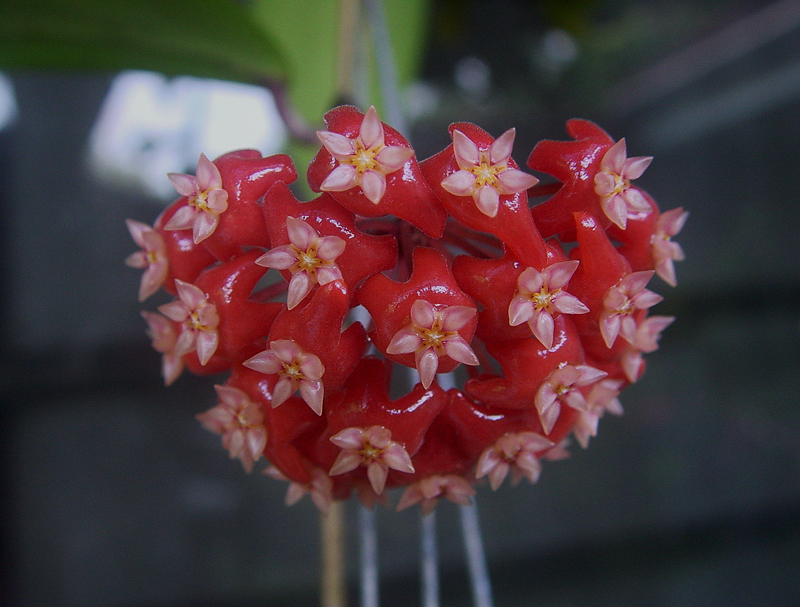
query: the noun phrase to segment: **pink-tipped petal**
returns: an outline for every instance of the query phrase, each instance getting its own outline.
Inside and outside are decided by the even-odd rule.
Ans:
[[[441,182],[442,188],[454,195],[459,196],[471,196],[475,190],[475,186],[476,178],[474,174],[469,171],[463,169],[451,174]]]
[[[414,149],[402,146],[386,146],[376,155],[375,159],[379,164],[385,173],[390,173],[400,169],[410,159],[414,156]]]
[[[547,278],[548,286],[551,290],[560,289],[566,286],[576,270],[579,264],[579,260],[571,260],[553,264],[544,269],[543,273]]]
[[[619,195],[614,195],[609,198],[602,201],[601,206],[606,216],[616,225],[622,230],[626,230],[627,220],[627,208],[624,199]]]
[[[318,415],[322,414],[324,395],[324,388],[322,382],[317,380],[313,381],[305,380],[300,381],[299,389],[300,395],[313,411]]]
[[[651,163],[653,159],[652,157],[633,157],[627,159],[624,164],[623,172],[622,173],[625,178],[632,180],[639,178],[641,176]]]
[[[219,342],[219,337],[217,331],[199,331],[196,340],[197,352],[201,365],[207,364],[209,360],[216,350]]]
[[[474,199],[480,211],[489,217],[493,218],[497,215],[499,208],[499,201],[500,195],[496,188],[487,184],[480,187],[474,194]]]
[[[384,174],[380,172],[372,170],[367,170],[361,178],[361,187],[364,194],[373,204],[378,204],[382,199],[386,189],[386,179]]]
[[[287,296],[287,308],[290,310],[296,307],[306,296],[310,291],[314,283],[310,279],[307,272],[301,271],[293,274],[289,284]]]
[[[320,191],[345,191],[357,185],[358,181],[358,174],[356,168],[349,164],[340,164],[324,179],[320,186]]]
[[[551,314],[544,310],[539,310],[534,312],[529,321],[529,325],[533,334],[541,343],[545,348],[549,349],[553,347],[554,333],[554,321]]]
[[[412,304],[410,316],[414,323],[422,327],[431,328],[436,319],[436,311],[433,305],[426,300],[418,299]]]
[[[317,232],[309,225],[304,221],[288,215],[286,220],[287,232],[290,240],[293,245],[299,249],[306,250],[318,240],[319,236]]]
[[[522,192],[534,186],[539,180],[534,176],[517,169],[508,169],[501,172],[497,175],[497,179],[500,185],[500,189],[503,194],[508,194]]]
[[[425,389],[428,389],[433,382],[438,368],[438,356],[432,348],[428,348],[423,351],[417,351],[416,356],[416,364],[417,370],[420,376],[420,381]]]
[[[442,327],[443,331],[455,331],[460,329],[466,325],[477,313],[477,309],[466,306],[450,306],[441,311]]]
[[[197,193],[196,178],[190,175],[178,173],[169,173],[166,175],[180,196],[191,196]]]
[[[481,155],[479,149],[473,141],[468,138],[465,134],[458,130],[453,130],[453,149],[456,160],[460,168],[465,169],[480,165]]]
[[[397,332],[392,339],[386,350],[388,354],[401,354],[414,352],[422,344],[422,340],[417,332],[409,328],[404,328]]]
[[[388,475],[388,469],[385,464],[375,461],[369,464],[367,468],[367,475],[374,492],[378,495],[382,494],[384,489],[386,480]]]
[[[255,263],[263,267],[267,267],[282,270],[289,269],[297,260],[293,253],[293,249],[288,245],[284,245],[275,248],[269,251],[255,260]]]
[[[373,105],[370,107],[365,114],[360,127],[359,134],[359,138],[364,147],[369,148],[375,148],[384,144],[384,131],[383,126]]]
[[[450,358],[466,365],[476,366],[480,364],[479,360],[467,342],[459,336],[447,339],[444,343],[445,351]]]
[[[395,442],[389,445],[382,453],[382,459],[389,468],[402,472],[412,474],[415,470],[412,461],[405,448],[400,444]]]
[[[336,236],[326,236],[318,239],[317,244],[317,254],[319,258],[328,261],[333,261],[345,251],[346,244],[343,239]]]
[[[354,155],[355,150],[354,144],[352,140],[340,134],[328,131],[317,131],[316,134],[322,145],[335,157]]]
[[[513,145],[515,137],[515,128],[510,128],[493,142],[489,150],[489,154],[490,160],[493,165],[497,165],[506,164],[510,158],[513,150]]]
[[[200,154],[196,172],[196,177],[198,189],[205,190],[222,187],[222,181],[220,173],[216,166],[204,154]]]
[[[534,310],[534,306],[528,298],[518,296],[513,298],[509,305],[509,326],[517,326],[529,320],[533,314]]]
[[[295,386],[293,381],[287,376],[283,376],[276,384],[273,390],[272,399],[272,407],[274,408],[279,406],[289,399],[295,391]]]
[[[358,468],[362,462],[362,458],[357,452],[346,450],[340,452],[329,472],[329,475],[334,476],[352,471]]]
[[[213,234],[218,224],[219,220],[218,216],[206,213],[198,213],[193,224],[193,240],[195,244],[198,244]]]
[[[179,208],[165,225],[164,230],[184,230],[193,228],[197,212],[195,208],[188,205],[186,205]]]
[[[608,149],[601,162],[601,171],[619,174],[623,172],[627,156],[626,143],[624,137]]]
[[[271,350],[266,350],[257,354],[242,363],[244,366],[261,373],[269,375],[278,373],[283,367],[282,363]]]

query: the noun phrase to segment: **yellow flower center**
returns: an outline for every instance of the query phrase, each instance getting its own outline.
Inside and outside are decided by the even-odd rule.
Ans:
[[[293,273],[301,271],[306,271],[311,278],[316,278],[316,271],[318,267],[326,264],[326,260],[321,259],[317,254],[317,246],[313,245],[304,251],[293,245],[291,246],[298,261],[289,269]]]
[[[300,369],[300,365],[299,361],[294,360],[290,363],[283,363],[283,369],[279,374],[288,376],[295,381],[299,381],[305,379],[304,375]]]
[[[442,320],[437,316],[431,328],[420,328],[418,331],[422,340],[421,348],[433,347],[440,355],[444,352],[443,342],[457,333],[456,331],[442,331]]]
[[[531,294],[530,299],[534,306],[536,311],[545,309],[549,311],[551,306],[553,297],[561,290],[557,289],[551,292],[546,287],[542,287],[539,291]]]
[[[614,181],[614,189],[610,196],[618,195],[625,191],[630,185],[630,181],[617,174],[612,174]]]
[[[349,158],[346,162],[354,166],[359,175],[363,175],[367,170],[378,170],[379,166],[376,157],[383,146],[372,148],[365,148],[358,139],[355,143],[356,150],[354,155]]]
[[[378,459],[382,456],[384,450],[376,447],[369,442],[365,441],[360,452],[362,459],[365,463],[369,463]]]
[[[479,188],[484,185],[497,186],[497,175],[507,168],[502,165],[495,165],[491,164],[484,154],[482,154],[480,164],[474,167],[469,168],[469,170],[476,178],[475,187]]]

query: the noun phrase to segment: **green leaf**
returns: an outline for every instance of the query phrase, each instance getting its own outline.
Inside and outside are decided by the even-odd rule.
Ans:
[[[254,17],[266,33],[278,42],[285,55],[289,74],[288,93],[292,108],[311,124],[321,127],[323,114],[337,101],[337,68],[339,37],[339,0],[307,0],[294,2],[286,0],[254,0],[251,6]]]
[[[158,71],[169,75],[182,74],[257,83],[286,76],[286,63],[273,39],[255,23],[251,12],[242,4],[228,0],[3,0],[0,22],[0,69],[56,69],[110,71],[136,69]]]
[[[253,0],[252,9],[259,23],[280,45],[286,56],[289,75],[288,94],[293,108],[309,123],[320,126],[323,114],[353,91],[338,90],[349,77],[356,88],[360,88],[359,75],[353,75],[353,71],[365,67],[367,99],[361,104],[381,106],[375,63],[372,33],[362,13],[361,20],[356,22],[354,31],[342,30],[343,12],[359,8],[360,2],[353,0],[306,0],[302,2],[291,2],[284,0]],[[429,0],[383,0],[399,84],[406,84],[417,74],[428,30],[427,25]],[[340,58],[340,50],[350,47],[352,56]]]

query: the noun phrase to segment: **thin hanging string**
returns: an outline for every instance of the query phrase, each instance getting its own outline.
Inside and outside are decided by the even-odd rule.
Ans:
[[[469,573],[471,582],[474,607],[493,607],[493,600],[487,563],[483,546],[478,519],[477,507],[474,503],[467,506],[460,506],[462,529],[463,533]]]
[[[385,109],[386,122],[391,125],[402,134],[408,135],[398,87],[398,76],[393,54],[387,20],[383,3],[379,0],[363,0],[363,4],[371,30],[376,57],[379,85]]]
[[[361,607],[379,607],[379,585],[377,539],[376,521],[375,510],[367,508],[359,504],[358,512],[360,552],[360,573]]]
[[[420,565],[422,597],[422,607],[439,607],[439,596],[440,598],[438,567],[438,554],[436,532],[436,512],[434,511],[427,515],[422,514],[420,527],[421,539],[421,561]]]

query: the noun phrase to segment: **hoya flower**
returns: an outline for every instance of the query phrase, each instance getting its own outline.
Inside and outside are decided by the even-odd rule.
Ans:
[[[549,349],[553,346],[554,326],[554,315],[561,313],[566,314],[583,314],[589,312],[589,308],[574,296],[563,291],[579,264],[577,260],[554,263],[540,271],[529,267],[520,274],[517,281],[517,291],[510,303],[508,313],[510,326],[515,326],[527,322],[532,332],[545,347]]]
[[[342,430],[329,439],[342,450],[328,473],[333,476],[351,471],[363,466],[367,468],[367,476],[375,494],[382,495],[389,469],[407,473],[414,473],[414,468],[408,453],[403,445],[391,440],[392,432],[383,426],[373,426],[366,428],[352,427]]]
[[[291,506],[295,504],[307,494],[311,497],[312,501],[323,514],[327,514],[333,499],[332,493],[333,485],[332,481],[326,472],[319,468],[315,468],[311,474],[311,480],[307,483],[302,483],[291,481],[287,490],[285,501],[286,506]],[[264,474],[278,480],[287,481],[288,480],[275,466],[271,466],[263,471]]]
[[[418,299],[411,306],[411,323],[397,332],[393,337],[386,350],[390,354],[404,354],[414,352],[416,365],[422,385],[427,389],[431,385],[438,369],[439,357],[448,356],[454,360],[469,365],[478,365],[479,361],[469,345],[457,331],[468,323],[477,312],[475,308],[463,306],[450,306],[437,310],[429,301]]]
[[[625,138],[623,138],[608,149],[601,161],[600,170],[595,176],[595,192],[601,197],[601,207],[608,218],[621,229],[625,230],[629,212],[636,212],[647,213],[651,211],[651,206],[639,190],[635,187],[631,187],[631,181],[640,177],[652,161],[652,157],[637,157],[627,158]]]
[[[208,301],[204,292],[194,285],[175,278],[175,283],[178,299],[162,306],[157,309],[165,316],[181,325],[181,330],[175,345],[175,355],[182,356],[195,349],[201,365],[205,365],[216,351],[219,341],[219,337],[217,329],[220,319],[215,305]]]
[[[511,432],[504,435],[483,451],[477,463],[476,478],[481,478],[488,475],[489,481],[493,490],[497,490],[507,476],[511,471],[513,484],[518,483],[523,477],[528,479],[531,483],[536,483],[542,470],[537,453],[553,447],[554,443],[542,435],[531,432]]]
[[[146,311],[141,311],[142,316],[148,325],[147,333],[152,341],[152,347],[158,352],[162,354],[162,375],[166,386],[170,386],[181,373],[184,365],[181,356],[176,354],[175,348],[178,337],[173,324],[169,319],[159,314]]]
[[[138,296],[140,302],[145,300],[159,289],[164,283],[168,275],[169,265],[166,247],[163,237],[149,225],[133,220],[127,219],[126,224],[133,239],[142,250],[135,252],[126,258],[125,263],[130,267],[145,270],[141,278]]]
[[[620,361],[624,374],[631,382],[635,382],[639,377],[643,362],[642,354],[652,352],[658,349],[658,341],[661,336],[661,332],[674,321],[675,317],[659,316],[653,316],[645,319],[637,325],[633,340],[623,353]]]
[[[243,363],[247,367],[268,375],[278,374],[279,378],[273,390],[272,399],[272,406],[276,407],[282,404],[298,390],[302,398],[317,415],[321,415],[323,406],[324,388],[321,378],[326,370],[317,355],[303,351],[294,340],[275,340],[270,343],[270,348],[252,357]]]
[[[402,495],[397,506],[398,512],[419,503],[423,514],[429,514],[434,510],[439,498],[443,497],[457,504],[464,505],[471,504],[475,491],[469,482],[461,476],[451,474],[449,475],[432,475],[408,486]]]
[[[386,175],[398,170],[415,154],[412,148],[401,146],[386,146],[384,142],[384,129],[374,107],[370,107],[363,117],[358,136],[354,139],[329,131],[318,131],[317,135],[323,145],[338,162],[338,166],[325,178],[320,186],[320,190],[335,192],[348,190],[359,185],[366,197],[374,204],[380,203],[386,189]]]
[[[344,250],[346,244],[344,240],[336,236],[321,236],[307,222],[288,215],[286,223],[290,244],[274,248],[257,259],[256,263],[262,266],[291,272],[292,276],[289,283],[287,298],[287,306],[291,310],[303,300],[315,284],[323,285],[333,281],[342,279],[342,274],[335,261]]]
[[[671,241],[671,237],[677,235],[683,227],[688,217],[688,212],[684,212],[682,208],[676,208],[661,214],[657,222],[655,232],[651,240],[651,244],[656,274],[671,286],[677,286],[677,281],[674,266],[674,261],[680,261],[684,259],[684,252],[678,243]]]
[[[457,196],[471,196],[480,211],[489,217],[494,217],[498,214],[500,196],[523,192],[537,183],[537,178],[509,165],[516,130],[512,128],[508,130],[495,140],[487,150],[481,150],[472,140],[459,130],[453,130],[453,151],[460,170],[443,179],[440,185],[447,191]]]
[[[618,398],[623,381],[606,378],[599,381],[592,386],[585,398],[585,407],[580,410],[573,429],[575,437],[584,449],[588,447],[589,438],[597,435],[598,424],[600,419],[606,411],[615,415],[621,415],[623,411],[622,406]]]
[[[187,204],[179,208],[163,228],[167,230],[176,230],[191,229],[193,233],[193,239],[195,243],[199,243],[211,235],[215,230],[219,221],[219,215],[227,209],[228,192],[223,189],[221,176],[219,170],[205,155],[201,154],[197,165],[196,176],[169,172],[168,177],[180,195],[187,197]]]
[[[552,371],[540,386],[535,397],[535,404],[545,433],[550,433],[560,413],[562,404],[578,410],[586,410],[586,400],[580,388],[590,385],[606,376],[606,372],[587,365],[574,365],[566,364]]]
[[[608,348],[612,347],[618,335],[622,335],[624,339],[630,343],[634,342],[637,328],[634,313],[638,310],[648,309],[661,301],[663,297],[645,288],[654,273],[653,271],[641,271],[629,274],[624,277],[614,286],[609,289],[603,300],[603,309],[600,314],[599,323],[601,334]]]
[[[224,448],[228,450],[232,459],[240,459],[245,470],[250,473],[255,462],[261,458],[267,441],[267,431],[264,424],[264,416],[260,405],[250,400],[246,393],[236,387],[215,385],[219,401],[215,407],[196,416],[206,429],[221,435]]]

